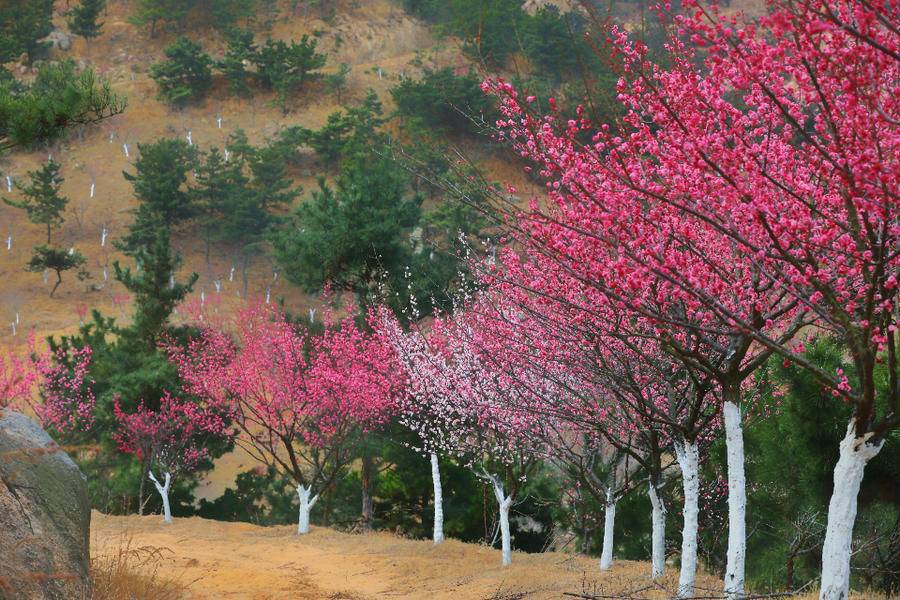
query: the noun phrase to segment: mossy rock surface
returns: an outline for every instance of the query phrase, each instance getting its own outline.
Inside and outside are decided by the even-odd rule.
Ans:
[[[72,460],[39,425],[25,415],[9,410],[0,410],[0,596],[3,600],[24,599],[71,600],[86,597],[85,590],[89,589],[89,559],[90,505],[85,478]]]

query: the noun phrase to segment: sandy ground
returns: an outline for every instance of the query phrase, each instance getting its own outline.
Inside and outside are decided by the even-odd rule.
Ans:
[[[558,553],[533,554],[515,553],[511,567],[500,568],[500,551],[483,546],[449,540],[436,548],[428,541],[407,540],[385,533],[355,535],[314,527],[307,536],[298,537],[292,527],[261,527],[244,523],[225,523],[198,518],[176,519],[172,525],[163,525],[159,516],[115,517],[93,513],[92,554],[114,553],[130,538],[132,546],[150,546],[160,549],[166,563],[163,572],[188,584],[190,599],[238,599],[365,600],[385,598],[399,599],[466,600],[565,599],[565,593],[612,594],[648,587],[649,563],[619,561],[608,573],[599,573],[595,559]],[[670,568],[663,585],[673,590],[678,575],[675,568]],[[697,584],[714,590],[720,584],[713,578],[703,575]],[[655,598],[669,597],[663,590],[639,592],[639,597]]]

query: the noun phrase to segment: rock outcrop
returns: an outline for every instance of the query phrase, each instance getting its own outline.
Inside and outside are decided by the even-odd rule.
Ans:
[[[0,600],[80,600],[89,586],[89,551],[90,505],[85,479],[71,458],[31,419],[17,412],[0,409]]]

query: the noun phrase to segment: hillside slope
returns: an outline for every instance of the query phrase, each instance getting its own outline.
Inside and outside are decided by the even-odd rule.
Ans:
[[[450,540],[435,548],[430,541],[416,541],[399,538],[387,533],[353,535],[315,526],[307,536],[297,537],[293,527],[261,527],[244,523],[225,523],[198,518],[176,519],[172,525],[163,526],[159,516],[116,517],[93,513],[92,554],[116,553],[126,539],[135,547],[150,546],[161,549],[163,574],[187,584],[191,598],[209,600],[221,598],[264,600],[296,599],[305,600],[372,600],[380,598],[450,600],[546,600],[563,598],[565,593],[616,594],[648,586],[649,564],[638,562],[617,562],[610,571],[600,574],[595,559],[559,553],[533,554],[515,553],[511,567],[500,568],[500,551],[483,546]],[[671,567],[662,585],[673,590],[677,580],[677,570]],[[636,595],[642,598],[668,598],[664,590],[649,590]],[[697,585],[717,590],[718,580],[701,575]]]

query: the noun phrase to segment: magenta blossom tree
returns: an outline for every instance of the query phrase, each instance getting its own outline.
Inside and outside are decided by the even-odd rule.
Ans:
[[[11,352],[1,352],[0,357],[0,409],[10,407],[14,408],[30,401],[37,374],[28,362],[19,358]]]
[[[348,467],[354,456],[355,445],[365,432],[384,423],[392,413],[397,397],[402,393],[404,382],[391,350],[378,336],[360,330],[352,314],[338,321],[326,314],[327,331],[320,336],[311,336],[270,305],[260,305],[240,314],[235,342],[222,331],[206,329],[183,350],[173,346],[169,351],[190,394],[228,403],[233,408],[238,431],[235,442],[251,456],[295,480],[299,501],[298,534],[308,534],[310,513],[322,490],[328,488]]]
[[[807,369],[855,408],[835,471],[835,485],[823,553],[822,598],[844,598],[848,594],[850,549],[857,494],[865,464],[876,455],[887,434],[900,424],[900,385],[896,360],[897,222],[898,68],[898,35],[891,3],[843,0],[773,1],[766,16],[748,25],[695,2],[684,3],[685,15],[675,15],[668,67],[653,65],[645,48],[615,29],[610,36],[624,68],[618,94],[628,113],[618,127],[596,127],[582,117],[565,123],[528,116],[528,102],[503,83],[493,88],[504,97],[505,120],[499,124],[525,154],[536,161],[550,188],[551,209],[533,203],[517,241],[533,245],[588,287],[597,289],[671,331],[703,332],[716,352],[691,353],[681,342],[667,349],[715,375],[725,400],[726,439],[729,444],[729,548],[725,590],[731,597],[742,594],[744,544],[740,494],[743,476],[733,400],[746,373],[768,353],[777,353]],[[845,373],[828,373],[810,361],[794,338],[807,319],[816,321],[813,331],[832,335],[846,344],[860,382],[852,388]],[[879,398],[874,371],[880,361],[889,368],[889,392]],[[737,363],[737,370],[720,369]]]
[[[153,483],[161,497],[165,524],[172,522],[169,496],[173,479],[178,474],[192,471],[210,456],[206,446],[215,441],[228,441],[234,432],[229,425],[231,418],[228,407],[188,399],[182,400],[166,392],[158,401],[158,407],[154,409],[142,401],[135,412],[128,413],[123,410],[119,398],[114,399],[114,412],[117,428],[113,436],[120,451],[134,455],[142,464],[142,483],[145,474]],[[156,477],[154,469],[159,469],[163,482]],[[143,504],[143,493],[139,501]]]

